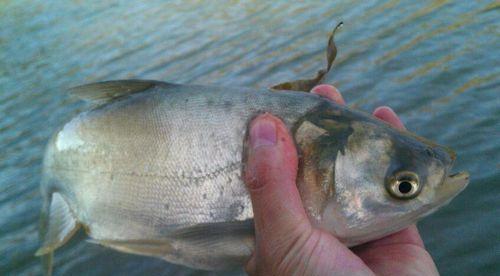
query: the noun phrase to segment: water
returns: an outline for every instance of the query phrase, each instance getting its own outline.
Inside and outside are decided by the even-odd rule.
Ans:
[[[346,23],[337,37],[339,56],[328,79],[342,91],[350,106],[369,111],[382,104],[390,105],[398,112],[410,130],[456,149],[459,157],[455,170],[469,170],[472,176],[471,186],[448,206],[419,224],[424,241],[443,275],[500,274],[500,66],[499,2],[494,1],[339,1],[324,3],[291,4],[284,1],[250,1],[206,4],[202,1],[149,1],[144,5],[137,2],[85,1],[0,1],[0,275],[37,275],[41,273],[39,262],[33,255],[38,246],[37,223],[41,200],[38,190],[41,159],[45,143],[55,128],[86,107],[65,94],[63,88],[89,82],[112,79],[134,78],[155,79],[183,83],[190,83],[264,87],[287,80],[312,76],[324,65],[324,50],[328,33],[339,19]],[[80,234],[56,254],[55,265],[57,275],[140,275],[177,273],[183,275],[202,273],[151,258],[125,254],[84,242],[85,236]]]

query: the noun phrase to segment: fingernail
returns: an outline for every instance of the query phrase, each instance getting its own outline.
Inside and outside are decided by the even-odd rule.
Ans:
[[[263,146],[270,146],[275,145],[277,140],[276,135],[276,130],[275,123],[269,119],[263,118],[257,118],[253,125],[251,126],[250,133],[250,144],[253,149]],[[264,116],[266,115],[261,115]]]
[[[383,112],[383,110],[385,110],[393,115],[397,115],[396,114],[393,109],[387,106],[381,106],[377,107],[374,111],[374,113]]]
[[[378,118],[388,123],[394,127],[397,128],[401,129],[405,129],[404,125],[397,115],[393,109],[387,106],[380,106],[374,110],[373,115]]]
[[[335,102],[338,104],[345,105],[345,102],[340,92],[334,87],[330,85],[323,84],[317,86],[312,89],[312,93],[317,94]]]

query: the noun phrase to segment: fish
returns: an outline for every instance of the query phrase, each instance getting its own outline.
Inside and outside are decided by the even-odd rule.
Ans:
[[[407,131],[395,128],[369,114],[337,104],[323,97],[305,92],[321,81],[330,68],[337,51],[332,37],[337,27],[329,38],[326,70],[321,70],[314,79],[284,83],[270,88],[251,88],[169,83],[151,80],[118,80],[88,84],[71,89],[71,93],[89,102],[90,107],[70,120],[56,131],[49,141],[45,153],[40,187],[43,200],[40,228],[41,245],[35,255],[42,257],[46,274],[51,274],[53,253],[82,228],[89,237],[90,242],[124,252],[161,258],[169,262],[206,270],[220,270],[242,265],[248,260],[254,249],[254,233],[252,203],[243,179],[249,122],[261,113],[271,113],[280,118],[290,130],[299,154],[299,168],[296,183],[305,209],[312,224],[329,232],[347,246],[351,247],[389,235],[407,227],[445,205],[465,188],[470,180],[467,172],[452,173],[452,168],[456,155],[452,150]]]

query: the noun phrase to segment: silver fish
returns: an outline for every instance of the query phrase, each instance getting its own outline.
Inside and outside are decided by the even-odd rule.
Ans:
[[[43,256],[46,272],[51,273],[52,252],[67,242],[78,229],[83,228],[95,243],[125,252],[158,257],[174,263],[210,270],[221,269],[244,264],[254,249],[253,217],[251,201],[242,178],[247,127],[252,118],[264,112],[269,112],[281,118],[291,131],[298,148],[300,159],[297,186],[309,217],[313,224],[330,232],[349,247],[382,237],[404,228],[446,204],[467,186],[468,173],[450,174],[455,155],[452,151],[406,131],[396,129],[368,114],[341,106],[311,93],[274,90],[279,89],[307,90],[320,81],[330,68],[337,51],[331,34],[327,53],[328,67],[314,79],[281,84],[271,89],[240,88],[173,84],[155,81],[133,80],[101,82],[78,87],[72,90],[74,94],[92,103],[93,107],[72,119],[54,134],[49,142],[45,153],[41,189],[44,202],[40,230],[42,245],[36,254]]]
[[[44,160],[42,191],[45,204],[43,212],[43,243],[37,255],[49,254],[63,245],[81,225],[94,242],[125,252],[160,257],[171,262],[204,269],[220,269],[244,263],[253,250],[252,208],[250,199],[241,177],[247,125],[252,118],[263,112],[270,112],[281,118],[291,130],[301,155],[300,169],[297,185],[312,223],[329,231],[347,245],[352,246],[388,235],[405,227],[447,203],[467,185],[467,173],[449,175],[454,157],[448,149],[434,144],[405,131],[398,130],[367,114],[349,109],[310,93],[237,88],[171,84],[159,82],[128,80],[92,84],[77,88],[79,95],[98,103],[95,107],[78,115],[57,131],[48,144]]]

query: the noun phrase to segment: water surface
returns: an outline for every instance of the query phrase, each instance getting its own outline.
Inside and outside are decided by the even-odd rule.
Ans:
[[[38,246],[37,223],[41,200],[38,188],[44,144],[56,128],[85,108],[84,104],[66,96],[64,88],[84,83],[104,80],[130,78],[158,79],[171,82],[262,87],[292,79],[308,77],[324,66],[324,50],[329,31],[340,19],[346,23],[337,37],[339,55],[327,80],[339,87],[350,106],[369,111],[380,105],[389,105],[395,109],[410,130],[458,150],[457,170],[469,170],[472,176],[471,185],[448,206],[418,224],[424,240],[442,275],[500,274],[500,62],[499,5],[497,1],[331,1],[297,4],[282,0],[269,3],[262,1],[220,2],[208,4],[203,1],[127,1],[0,1],[0,275],[41,275],[40,261],[33,256]],[[151,258],[125,254],[84,242],[86,238],[82,233],[56,253],[55,275],[122,275],[211,274],[188,269]],[[226,275],[243,273],[237,270]]]

